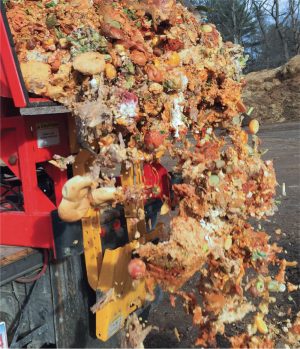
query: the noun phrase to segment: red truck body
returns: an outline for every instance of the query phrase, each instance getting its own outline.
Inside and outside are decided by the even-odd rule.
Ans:
[[[0,38],[2,45],[0,56],[0,78],[1,114],[0,157],[21,183],[23,199],[23,211],[13,211],[1,212],[0,229],[1,229],[0,244],[7,245],[27,246],[39,248],[47,248],[54,249],[54,244],[50,212],[55,209],[61,198],[61,189],[67,178],[65,173],[49,164],[48,161],[56,154],[64,156],[69,154],[68,126],[67,114],[35,115],[22,116],[19,108],[26,108],[34,104],[37,108],[48,100],[40,98],[30,98],[27,93],[13,46],[5,16],[1,13],[0,22]],[[55,196],[51,199],[45,195],[38,185],[37,174],[37,164],[42,164],[47,173],[54,181]],[[1,188],[2,193],[7,188]]]

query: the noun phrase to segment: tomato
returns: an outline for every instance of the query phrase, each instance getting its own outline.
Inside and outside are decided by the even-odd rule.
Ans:
[[[164,79],[162,71],[158,69],[155,65],[151,64],[150,64],[145,67],[145,70],[148,76],[149,80],[160,83],[161,81],[162,83]]]
[[[131,260],[128,265],[128,271],[131,278],[135,280],[140,279],[144,277],[146,272],[146,266],[144,262],[140,259],[139,258],[135,258]]]
[[[164,143],[164,141],[166,137],[167,136],[159,131],[153,130],[149,130],[148,132],[147,130],[144,136],[144,143],[147,149],[152,150],[153,150],[157,148]]]
[[[185,137],[187,135],[188,131],[189,130],[185,127],[181,127],[179,130],[179,135],[183,137]]]

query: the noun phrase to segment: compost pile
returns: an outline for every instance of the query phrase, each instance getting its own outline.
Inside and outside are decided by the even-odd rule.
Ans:
[[[5,5],[27,89],[34,94],[46,96],[67,106],[76,117],[81,139],[97,153],[95,162],[100,169],[106,167],[113,168],[118,163],[125,163],[128,168],[139,161],[156,162],[165,152],[177,160],[175,171],[182,174],[183,183],[174,185],[174,191],[179,201],[179,213],[171,222],[170,238],[157,244],[149,243],[140,246],[136,251],[147,267],[145,278],[150,294],[158,283],[174,297],[182,297],[193,316],[193,321],[200,329],[196,345],[216,346],[216,334],[225,334],[225,325],[242,320],[249,312],[251,319],[248,327],[240,336],[231,338],[233,347],[274,347],[273,334],[265,320],[270,302],[274,302],[273,292],[285,292],[285,268],[294,264],[276,257],[280,249],[276,244],[270,244],[268,233],[256,230],[246,221],[250,218],[261,219],[275,212],[274,197],[276,182],[272,161],[263,161],[255,126],[244,132],[241,127],[242,115],[246,110],[240,96],[244,81],[241,73],[245,63],[242,47],[224,42],[214,25],[201,22],[182,5],[172,0],[108,1],[101,0],[41,1],[9,1]],[[179,289],[196,271],[200,271],[201,279],[194,293],[187,294]],[[269,275],[269,264],[279,266],[276,278]],[[255,303],[248,300],[250,293],[256,297]],[[196,301],[196,294],[200,294],[201,302]],[[144,194],[135,192],[136,199]]]
[[[247,74],[245,77],[247,84],[243,91],[243,98],[246,103],[254,108],[252,116],[259,119],[264,123],[268,123],[288,121],[295,121],[299,120],[300,99],[300,55],[296,55],[285,64],[277,68],[271,69],[267,69]]]

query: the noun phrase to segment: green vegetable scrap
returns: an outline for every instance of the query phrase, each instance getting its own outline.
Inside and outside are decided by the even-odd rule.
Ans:
[[[73,31],[67,38],[67,39],[71,44],[70,54],[74,57],[81,53],[93,51],[103,53],[107,53],[107,41],[104,36],[100,35],[96,30],[90,27],[82,27]]]
[[[136,12],[135,10],[127,9],[129,8],[124,8],[123,11],[128,17],[128,18],[132,20],[136,20],[137,19]]]
[[[46,3],[45,7],[48,8],[55,7],[58,3],[58,1],[57,0],[53,0],[51,1],[47,3]]]
[[[265,252],[257,250],[255,250],[252,255],[252,260],[255,261],[259,260],[260,259],[264,259],[268,256],[267,255]]]
[[[106,21],[108,24],[115,28],[120,29],[121,29],[121,25],[120,22],[119,22],[115,20],[110,19]]]

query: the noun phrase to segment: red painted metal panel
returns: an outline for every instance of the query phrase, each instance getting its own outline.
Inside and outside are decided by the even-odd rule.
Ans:
[[[25,107],[27,104],[26,97],[23,90],[18,71],[14,58],[12,50],[6,30],[2,13],[0,19],[0,31],[1,53],[0,51],[1,59],[1,70],[5,73],[1,75],[1,81],[0,90],[1,96],[6,97],[12,97],[14,101],[15,107]],[[8,94],[10,90],[10,96]]]
[[[2,56],[0,53],[0,95],[3,97],[7,97],[11,98],[12,97],[8,82],[4,67],[3,66],[2,60]]]
[[[52,114],[47,116],[38,116],[26,118],[25,124],[28,135],[28,142],[30,142],[33,150],[34,156],[36,162],[42,162],[50,160],[53,156],[53,155],[58,154],[62,156],[66,156],[69,155],[68,132],[68,120],[66,114],[60,114],[56,115]]]
[[[50,248],[54,247],[52,227],[50,214],[52,210],[55,210],[61,199],[61,193],[62,187],[67,179],[66,171],[63,172],[47,162],[56,154],[64,156],[69,154],[68,123],[66,115],[61,114],[55,116],[51,115],[23,117],[22,116],[10,117],[1,117],[1,141],[0,156],[13,172],[22,182],[22,192],[24,200],[24,212],[17,211],[0,213],[1,229],[0,244]],[[55,187],[55,198],[54,202],[43,193],[38,184],[36,169],[37,163],[42,163],[46,171],[53,180]],[[17,160],[16,164],[9,164],[9,158],[12,154],[17,155]]]
[[[19,178],[20,177],[20,173],[18,155],[17,136],[17,132],[16,128],[11,127],[13,128],[1,128],[0,137],[0,146],[4,151],[1,152],[1,158],[15,175]],[[15,156],[16,158],[16,163],[12,163],[11,165],[9,160],[10,156]]]
[[[47,98],[39,97],[31,98],[30,96],[29,101],[31,103],[37,103],[46,102],[50,102],[51,100]]]
[[[30,215],[24,212],[4,212],[0,214],[0,228],[1,232],[0,239],[0,244],[20,246],[26,246],[38,248],[54,248],[54,244],[50,214],[47,213],[43,214]]]
[[[64,156],[69,155],[68,124],[66,115],[45,115],[24,117],[15,115],[12,109],[8,113],[2,108],[1,122],[0,157],[21,181],[21,190],[24,200],[24,211],[0,212],[0,226],[1,230],[0,239],[1,244],[47,248],[54,248],[54,244],[51,219],[50,213],[61,200],[61,189],[67,178],[66,172],[62,172],[48,163],[55,153]],[[8,34],[9,29],[5,15],[1,13],[0,20],[0,40],[1,44],[0,59],[0,96],[12,98],[16,107],[26,107],[28,98],[19,66],[14,50],[11,46]],[[43,163],[45,169],[54,182],[55,188],[55,198],[54,202],[43,193],[39,187],[36,167],[38,163]],[[48,101],[42,97],[29,100],[36,103]],[[14,162],[10,161],[12,155],[16,158]],[[7,101],[6,106],[10,106]]]

